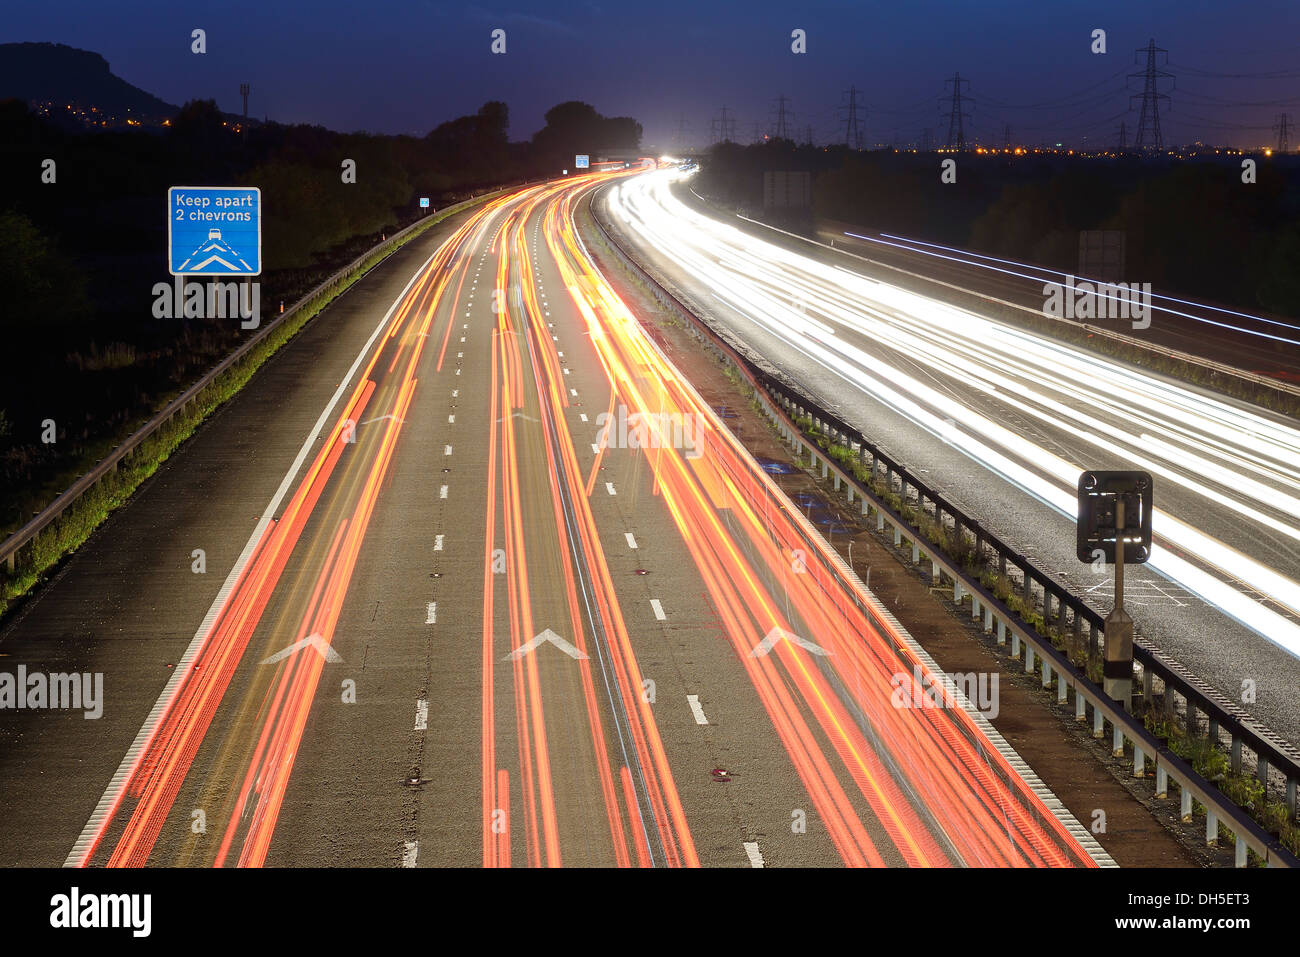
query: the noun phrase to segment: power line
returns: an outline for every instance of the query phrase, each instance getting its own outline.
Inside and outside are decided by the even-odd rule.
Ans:
[[[863,133],[858,117],[857,87],[852,85],[846,93],[848,99],[845,132],[845,145],[850,148],[858,150],[863,150]]]
[[[787,98],[784,94],[778,96],[777,101],[777,115],[775,131],[775,138],[780,139],[791,139],[787,124],[787,110],[786,106]]]
[[[963,82],[969,89],[969,80],[963,80],[959,73],[955,73],[953,79],[944,81],[946,87],[950,82],[953,88],[951,96],[949,112],[945,115],[949,122],[949,128],[947,144],[948,149],[964,150],[966,144],[964,123],[971,118],[963,109],[964,102],[973,102],[967,97],[963,97],[962,86]]]
[[[735,121],[734,116],[728,116],[728,108],[724,105],[721,109],[721,117],[714,117],[711,121],[711,141],[715,143],[720,142],[730,143],[734,140]]]
[[[1159,109],[1160,100],[1170,101],[1168,95],[1159,92],[1159,82],[1164,79],[1174,80],[1174,74],[1158,69],[1157,60],[1158,54],[1164,54],[1167,63],[1167,51],[1156,47],[1152,38],[1146,47],[1135,51],[1136,57],[1146,53],[1146,66],[1144,71],[1131,73],[1129,77],[1143,77],[1144,87],[1141,97],[1142,104],[1135,148],[1139,150],[1150,148],[1159,151],[1164,149],[1163,135],[1160,126]],[[1130,97],[1130,108],[1132,100],[1139,96],[1135,94]]]
[[[1203,70],[1183,64],[1166,64],[1177,69],[1181,72],[1200,77],[1219,79],[1291,79],[1300,78],[1300,70],[1283,70],[1249,73],[1223,73]]]

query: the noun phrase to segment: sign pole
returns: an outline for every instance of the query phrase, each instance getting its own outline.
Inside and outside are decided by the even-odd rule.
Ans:
[[[1112,700],[1122,705],[1126,712],[1132,709],[1132,670],[1134,623],[1123,607],[1125,544],[1125,504],[1122,496],[1115,503],[1116,538],[1115,547],[1115,605],[1104,621],[1104,693]]]

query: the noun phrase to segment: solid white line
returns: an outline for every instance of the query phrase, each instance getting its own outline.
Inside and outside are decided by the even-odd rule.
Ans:
[[[426,620],[425,624],[436,624],[436,602],[428,602],[426,605]]]
[[[188,647],[177,662],[171,676],[117,769],[65,861],[64,866],[76,866],[81,855],[93,840],[97,829],[124,789],[136,758],[147,746],[169,704],[205,643],[212,625],[290,487],[348,385],[387,325],[397,307],[416,280],[430,265],[437,254],[436,249],[420,268],[415,271],[360,350],[308,435],[204,617]]]
[[[418,841],[412,842],[405,842],[402,860],[402,868],[415,868],[417,864],[419,845]]]
[[[637,549],[638,546],[634,537],[633,533],[627,532],[625,536],[628,546],[633,549]]]
[[[751,866],[755,868],[765,868],[765,863],[758,846],[757,842],[744,842],[743,846],[750,862]]]
[[[698,695],[688,695],[687,700],[695,719],[696,723],[700,725],[708,725],[708,720],[699,702]]]
[[[653,611],[657,620],[662,621],[667,619],[659,599],[651,599],[650,602]]]
[[[427,729],[428,707],[427,699],[418,699],[416,703],[416,712],[414,730],[418,731]]]

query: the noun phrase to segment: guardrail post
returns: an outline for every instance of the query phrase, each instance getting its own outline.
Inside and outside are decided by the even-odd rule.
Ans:
[[[1297,811],[1297,778],[1288,776],[1286,785],[1285,796],[1286,804],[1289,810],[1292,821],[1294,821]]]
[[[1242,762],[1242,740],[1234,734],[1232,737],[1230,754],[1231,756],[1231,768],[1234,773],[1240,773]]]
[[[1076,688],[1075,703],[1075,720],[1080,723],[1086,720],[1086,712],[1087,702],[1085,697],[1078,688]]]
[[[1068,697],[1069,683],[1065,678],[1065,674],[1058,669],[1057,676],[1057,701],[1059,705],[1064,705],[1067,701]]]
[[[1168,795],[1168,773],[1164,766],[1160,763],[1157,757],[1155,792],[1155,797],[1159,799],[1165,799]]]
[[[893,529],[894,535],[894,543],[895,547],[899,547],[901,545],[902,537],[902,533],[901,526],[896,525]]]
[[[989,633],[992,629],[993,625],[993,612],[992,607],[986,604],[984,607],[984,619],[983,630],[985,634]]]
[[[1180,817],[1183,822],[1190,822],[1193,816],[1193,797],[1191,791],[1184,785],[1180,785]]]
[[[1005,645],[1006,641],[1006,622],[999,617],[996,622],[996,640],[998,645]]]
[[[1014,631],[1012,632],[1011,655],[1013,659],[1020,659],[1020,635]]]
[[[1245,841],[1241,835],[1237,835],[1235,847],[1235,867],[1240,868],[1246,867],[1248,863],[1248,847]]]
[[[1113,725],[1112,746],[1112,755],[1116,757],[1122,757],[1124,752],[1124,738],[1122,728],[1120,724],[1117,723]]]
[[[920,551],[919,546],[914,540],[912,543],[912,564],[914,565],[919,564],[920,558]]]
[[[1093,714],[1092,733],[1095,738],[1100,739],[1104,733],[1104,715],[1101,709],[1094,705]]]
[[[1207,737],[1211,743],[1217,743],[1219,738],[1219,730],[1220,732],[1219,722],[1215,717],[1208,717],[1207,728]]]
[[[1134,745],[1134,750],[1133,777],[1137,778],[1141,778],[1145,777],[1145,755],[1140,742],[1135,740]]]
[[[1047,689],[1051,687],[1052,677],[1053,672],[1051,666],[1050,661],[1047,657],[1042,657],[1041,662],[1042,680],[1041,687]]]
[[[1212,808],[1207,807],[1206,832],[1206,842],[1207,846],[1212,846],[1217,845],[1218,831],[1218,816]]]
[[[1025,649],[1025,665],[1024,670],[1026,674],[1032,674],[1035,669],[1035,659],[1033,646],[1026,644]]]

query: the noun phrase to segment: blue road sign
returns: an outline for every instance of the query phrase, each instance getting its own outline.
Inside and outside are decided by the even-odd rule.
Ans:
[[[580,169],[585,169],[589,168],[589,154],[577,154],[575,157],[575,168]]]
[[[419,204],[420,208],[429,208],[430,204],[430,199],[427,197],[421,197],[419,200]]]
[[[260,189],[256,187],[206,187],[174,186],[168,190],[168,227],[169,269],[172,275],[259,275],[261,271]]]

